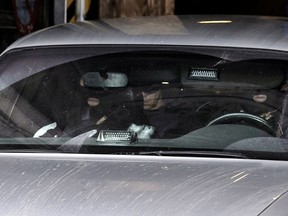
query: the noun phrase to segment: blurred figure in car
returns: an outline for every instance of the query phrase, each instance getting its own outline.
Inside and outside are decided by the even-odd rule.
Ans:
[[[93,120],[96,121],[96,125],[98,125],[102,123],[107,119],[106,114],[107,113],[104,113],[105,108],[101,105],[104,103],[100,100],[105,96],[105,92],[101,90],[102,91],[99,90],[97,91],[86,88],[84,84],[83,78],[80,79],[81,93],[82,93],[81,97],[83,97],[85,101],[86,100],[81,113],[81,120],[90,120],[93,115]]]
[[[83,133],[96,128],[96,126],[100,125],[107,120],[107,115],[109,114],[109,110],[107,105],[104,99],[109,93],[103,89],[88,88],[84,85],[83,78],[78,81],[79,87],[78,85],[78,90],[74,100],[73,109],[69,110],[66,125],[64,130],[68,135],[73,136]]]
[[[156,87],[153,87],[153,88],[143,91],[142,90],[143,102],[143,109],[147,111],[148,110],[158,110],[165,106],[165,104],[162,98],[162,94],[161,90]]]
[[[163,94],[160,86],[154,84],[154,86],[147,88],[142,91],[143,103],[142,111],[144,118],[147,121],[143,124],[148,124],[148,126],[152,126],[154,129],[153,134],[151,134],[151,127],[144,127],[147,131],[142,132],[150,135],[150,137],[161,138],[170,138],[175,136],[175,131],[178,125],[178,114],[172,110],[169,101],[163,98]]]
[[[127,130],[132,121],[131,122],[131,117],[130,110],[126,109],[123,103],[123,95],[127,95],[119,89],[115,89],[92,87],[87,87],[84,83],[83,78],[80,78],[79,85],[78,102],[75,102],[76,106],[74,113],[75,119],[74,126],[81,128],[81,127],[85,130],[91,129],[104,130]],[[114,95],[117,94],[117,97]]]

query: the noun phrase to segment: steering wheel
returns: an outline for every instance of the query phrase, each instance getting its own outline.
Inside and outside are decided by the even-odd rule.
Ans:
[[[235,124],[235,123],[247,125],[255,127],[265,131],[275,136],[277,134],[276,133],[272,126],[264,119],[258,116],[246,113],[230,113],[221,116],[211,121],[207,124],[207,127],[212,125],[221,124]]]

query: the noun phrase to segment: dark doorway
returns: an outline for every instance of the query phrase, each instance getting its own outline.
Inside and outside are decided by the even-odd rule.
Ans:
[[[214,0],[216,1],[208,0],[190,0],[192,1],[175,0],[175,14],[224,14],[259,15],[282,16],[288,15],[286,9],[288,2],[287,0],[227,0]]]

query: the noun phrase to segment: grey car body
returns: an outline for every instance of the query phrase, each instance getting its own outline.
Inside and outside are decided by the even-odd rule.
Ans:
[[[223,15],[207,16],[193,15],[193,17],[189,16],[173,16],[145,17],[141,17],[121,19],[108,19],[96,22],[88,21],[77,24],[72,23],[53,27],[46,30],[37,32],[17,41],[7,50],[18,48],[33,47],[55,45],[63,45],[112,44],[161,45],[183,45],[223,47],[234,47],[283,51],[287,51],[286,45],[287,41],[286,22],[286,18],[276,17],[267,17],[241,16],[234,16],[233,17]]]
[[[33,152],[12,151],[0,153],[0,211],[0,215],[137,215],[279,215],[287,215],[288,187],[288,162],[277,156],[287,154],[287,140],[268,137],[266,132],[254,131],[262,138],[253,137],[247,141],[241,141],[241,127],[225,128],[227,134],[231,134],[230,140],[224,140],[219,132],[223,127],[219,127],[214,133],[213,142],[233,150],[240,148],[248,150],[261,149],[268,154],[276,153],[272,160],[257,158],[228,158],[224,155],[218,154],[193,153],[168,156],[158,152],[146,155],[130,155],[128,151],[121,154],[76,154],[83,143],[82,137],[64,143],[63,147],[73,144],[77,147],[67,153],[43,152],[37,150]],[[66,47],[85,48],[97,47],[108,53],[111,48],[128,51],[133,47],[156,49],[163,51],[167,49],[186,50],[194,47],[199,48],[198,53],[203,54],[211,53],[229,60],[237,60],[241,51],[250,51],[241,60],[258,58],[287,60],[288,42],[287,19],[273,17],[213,16],[165,16],[163,17],[149,17],[118,19],[112,19],[60,25],[36,32],[18,40],[2,53],[0,69],[1,73],[0,91],[26,77],[48,68],[62,64],[78,58],[92,56],[91,52],[60,53]],[[192,133],[196,145],[211,145],[207,131],[201,130]],[[185,145],[189,146],[192,140],[179,137],[172,141]],[[43,58],[36,50],[47,50]],[[147,141],[144,145],[153,145],[153,140]],[[18,143],[19,139],[14,139],[8,143]],[[23,69],[21,73],[15,73],[19,68]],[[60,52],[55,56],[55,49]],[[285,124],[284,119],[281,124]]]
[[[2,178],[1,197],[1,205],[2,215],[117,215],[283,215],[287,215],[287,162],[267,161],[254,161],[234,159],[184,158],[170,157],[83,155],[43,154],[1,154],[1,174]]]

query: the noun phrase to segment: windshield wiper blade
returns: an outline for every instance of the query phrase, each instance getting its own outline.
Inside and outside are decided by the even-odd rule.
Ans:
[[[130,154],[143,155],[148,155],[167,156],[181,156],[185,157],[189,156],[194,157],[203,157],[222,158],[236,158],[247,159],[249,158],[240,153],[225,152],[219,151],[168,151],[162,150],[160,151],[146,151],[134,153],[130,153]]]
[[[5,150],[0,150],[0,153],[59,153],[61,152],[56,149],[52,150],[54,149],[3,149]]]

